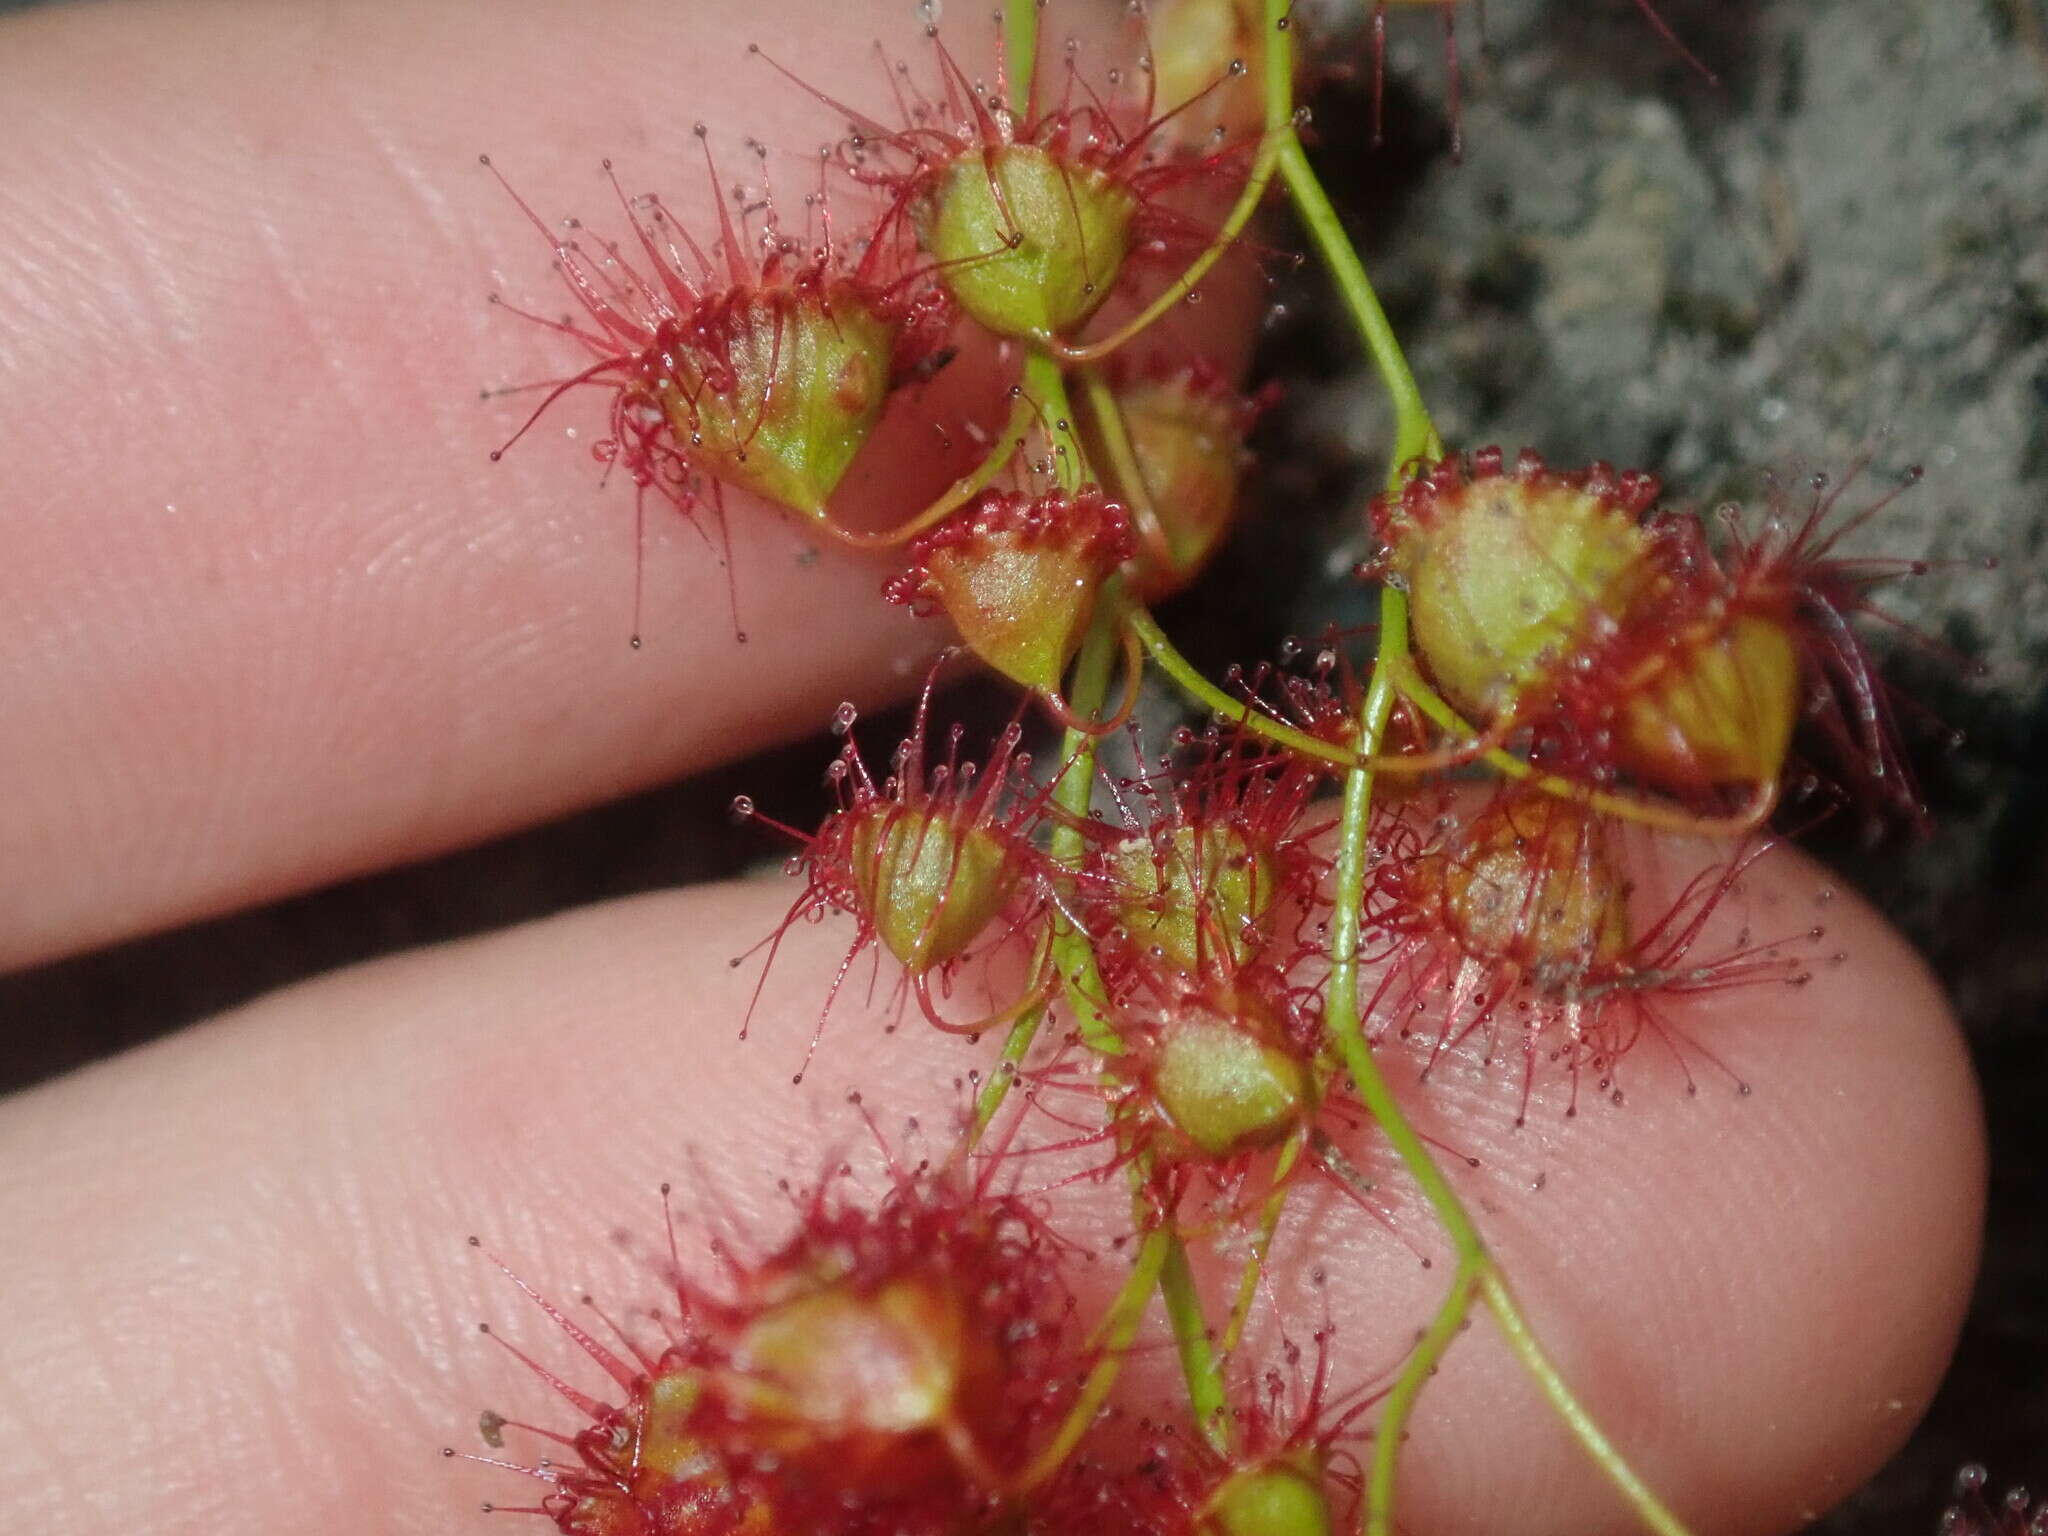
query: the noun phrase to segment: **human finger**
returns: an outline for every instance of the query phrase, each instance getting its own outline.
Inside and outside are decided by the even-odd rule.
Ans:
[[[483,1404],[572,1430],[573,1411],[474,1332],[479,1319],[590,1390],[588,1362],[461,1239],[478,1231],[546,1293],[594,1292],[624,1313],[658,1299],[659,1179],[689,1186],[685,1204],[774,1242],[791,1211],[777,1178],[811,1179],[867,1136],[841,1102],[856,1087],[891,1138],[914,1116],[939,1139],[987,1051],[909,1024],[890,1034],[855,976],[801,1088],[789,1082],[848,938],[840,925],[791,929],[746,1045],[733,1040],[755,980],[726,957],[777,922],[790,891],[775,881],[687,891],[603,907],[339,974],[24,1096],[0,1114],[0,1221],[24,1240],[0,1268],[10,1326],[0,1350],[0,1423],[25,1454],[0,1504],[66,1536],[125,1530],[445,1531],[479,1500],[521,1501],[517,1477],[433,1456]],[[1855,1483],[1904,1435],[1938,1378],[1970,1282],[1983,1174],[1974,1092],[1947,1009],[1915,957],[1852,895],[1828,902],[1828,947],[1850,957],[1801,988],[1740,989],[1684,1004],[1672,1020],[1743,1075],[1688,1096],[1671,1057],[1630,1058],[1629,1102],[1565,1117],[1542,1095],[1519,1131],[1520,1075],[1460,1060],[1424,1093],[1394,1069],[1427,1129],[1483,1166],[1455,1173],[1548,1350],[1619,1447],[1697,1530],[1784,1531]],[[1401,1526],[1412,1531],[1625,1532],[1632,1522],[1482,1320],[1429,1384],[1402,1459]],[[1282,1239],[1270,1305],[1298,1340],[1327,1323],[1338,1386],[1384,1378],[1436,1304],[1450,1266],[1411,1195],[1397,1200],[1398,1238],[1348,1204],[1306,1190]],[[1115,1285],[1126,1201],[1115,1180],[1059,1194],[1052,1219],[1094,1261],[1076,1279],[1089,1307]],[[1743,899],[1765,917],[1809,914],[1825,877],[1782,853],[1751,871]],[[1145,1349],[1126,1371],[1138,1408],[1174,1390],[1166,1352]],[[1401,1188],[1368,1136],[1351,1137],[1353,1156]]]
[[[501,464],[488,462],[536,397],[478,401],[479,388],[564,376],[585,360],[561,338],[483,303],[493,290],[545,316],[573,307],[547,246],[476,158],[484,148],[544,217],[580,212],[607,234],[628,233],[598,161],[612,155],[628,192],[654,189],[696,231],[718,227],[698,121],[734,188],[773,180],[794,228],[842,118],[745,50],[756,39],[816,89],[883,111],[891,81],[868,45],[929,64],[915,16],[889,0],[820,9],[802,0],[753,6],[509,3],[252,7],[216,1],[35,10],[0,23],[0,338],[0,460],[11,467],[0,515],[0,653],[8,730],[0,744],[0,845],[10,875],[0,899],[0,966],[19,965],[438,851],[707,765],[814,726],[839,701],[905,690],[942,634],[879,602],[886,561],[846,555],[742,491],[726,495],[733,559],[655,498],[637,574],[630,488],[597,489],[602,407],[564,401]],[[1014,365],[973,340],[935,382],[904,396],[845,484],[844,515],[891,522],[936,494],[980,455],[969,428],[999,426]],[[1243,330],[1221,291],[1195,320],[1234,356]],[[994,56],[994,30],[978,23],[947,30],[967,69]],[[647,594],[643,648],[628,646],[639,577]],[[850,185],[838,235],[860,236]],[[1047,26],[1103,22],[1104,6]]]

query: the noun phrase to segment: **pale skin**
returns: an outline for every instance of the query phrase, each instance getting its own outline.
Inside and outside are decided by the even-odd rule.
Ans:
[[[484,457],[514,408],[477,404],[478,385],[560,372],[561,352],[480,300],[492,289],[554,307],[543,246],[473,160],[485,148],[544,211],[606,212],[598,156],[702,211],[690,120],[801,152],[831,132],[820,110],[743,63],[752,34],[821,89],[874,101],[868,38],[913,45],[903,6],[759,0],[737,34],[720,7],[106,5],[32,13],[0,25],[0,460],[9,470],[0,516],[2,963],[22,966],[464,844],[814,728],[839,700],[901,694],[936,637],[875,598],[881,566],[833,554],[799,563],[812,540],[744,497],[732,502],[745,647],[732,639],[722,572],[669,513],[648,544],[647,647],[630,650],[630,496],[594,489],[595,409],[573,412],[496,467]],[[888,1036],[856,987],[802,1090],[788,1082],[847,930],[803,925],[789,938],[747,1045],[733,1039],[754,974],[726,963],[774,925],[795,891],[774,880],[616,903],[325,977],[0,1105],[0,1437],[9,1447],[0,1523],[58,1535],[489,1530],[475,1503],[532,1497],[515,1478],[440,1458],[485,1405],[566,1427],[567,1411],[473,1331],[486,1318],[557,1365],[573,1353],[463,1241],[473,1231],[566,1301],[588,1287],[626,1312],[654,1301],[651,1272],[608,1234],[658,1231],[658,1181],[702,1182],[768,1237],[786,1208],[773,1187],[865,1142],[838,1100],[857,1086],[891,1135],[942,1139],[977,1051],[911,1024]],[[1516,1132],[1517,1074],[1458,1061],[1420,1101],[1429,1128],[1486,1165],[1460,1179],[1558,1362],[1650,1480],[1702,1532],[1782,1531],[1846,1492],[1903,1439],[1943,1369],[1975,1267],[1983,1173],[1976,1092],[1948,1009],[1915,955],[1847,892],[1825,906],[1827,965],[1810,986],[1722,994],[1683,1019],[1756,1088],[1746,1099],[1700,1062],[1697,1099],[1653,1044],[1629,1061],[1629,1103],[1562,1119],[1553,1081]],[[1408,1450],[1402,1524],[1409,1531],[1606,1532],[1628,1522],[1480,1322],[1429,1389]],[[1312,1192],[1283,1241],[1278,1293],[1298,1334],[1330,1316],[1340,1385],[1386,1368],[1427,1315],[1442,1280],[1375,1224]],[[1803,929],[1827,877],[1795,855],[1773,855],[1742,898],[1761,930]],[[946,478],[913,428],[857,470],[871,495]],[[1082,1193],[1072,1224],[1104,1257],[1117,1202]],[[1162,1361],[1148,1356],[1132,1387],[1169,1391]],[[1431,1250],[1428,1222],[1401,1198],[1403,1231]]]

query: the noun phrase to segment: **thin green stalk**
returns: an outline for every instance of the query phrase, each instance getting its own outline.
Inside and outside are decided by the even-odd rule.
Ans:
[[[1509,1347],[1542,1390],[1556,1412],[1647,1527],[1661,1536],[1690,1536],[1687,1528],[1626,1462],[1572,1392],[1533,1334],[1497,1267],[1489,1261],[1478,1278],[1482,1294]]]
[[[1367,1488],[1365,1523],[1368,1533],[1392,1530],[1396,1462],[1403,1443],[1405,1426],[1419,1394],[1464,1325],[1486,1261],[1479,1256],[1465,1256],[1460,1259],[1450,1288],[1435,1315],[1416,1343],[1388,1395],[1375,1435],[1374,1455]]]
[[[1233,1446],[1225,1385],[1196,1286],[1185,1243],[1170,1227],[1167,1255],[1159,1277],[1159,1286],[1174,1337],[1195,1423],[1205,1442],[1220,1454],[1229,1455]]]
[[[1264,125],[1262,156],[1270,154],[1294,206],[1331,275],[1388,390],[1396,415],[1394,472],[1419,455],[1441,452],[1418,386],[1362,264],[1301,145],[1294,120],[1294,53],[1291,20],[1295,0],[1265,0]]]
[[[1087,473],[1064,380],[1056,362],[1035,348],[1025,358],[1022,410],[1034,405],[1043,416],[1055,475],[1064,489],[1076,489]],[[1064,869],[1078,869],[1085,847],[1078,825],[1088,816],[1095,766],[1095,737],[1070,728],[1062,741],[1061,771],[1052,798],[1068,818],[1055,827],[1051,840],[1051,855]],[[1097,1003],[1104,993],[1088,943],[1056,910],[1049,919],[1054,925],[1053,960],[1065,983],[1082,1035],[1095,1048],[1109,1053],[1118,1047]],[[1076,658],[1066,697],[1076,718],[1092,718],[1104,703],[1117,649],[1115,604],[1103,602]],[[1042,1005],[1022,1014],[1009,1030],[998,1066],[979,1094],[968,1145],[977,1143],[1002,1106],[1047,1012]],[[1021,0],[1035,27],[1033,0]]]
[[[1137,315],[1109,335],[1087,344],[1075,344],[1047,337],[1046,344],[1067,364],[1086,364],[1103,360],[1137,337],[1186,299],[1234,244],[1255,213],[1272,181],[1278,157],[1272,140],[1262,143],[1246,184],[1208,247]]]
[[[1081,371],[1084,394],[1110,470],[1115,478],[1115,493],[1137,519],[1155,533],[1158,525],[1157,509],[1154,505],[1119,405],[1102,368],[1090,366]]]
[[[1053,957],[1081,1035],[1088,1047],[1108,1056],[1121,1053],[1121,1045],[1102,1008],[1106,993],[1089,939],[1056,906],[1050,918],[1054,925]],[[1096,758],[1096,737],[1077,730],[1068,730],[1062,745],[1062,767],[1051,798],[1061,812],[1050,837],[1051,856],[1064,871],[1079,871],[1087,843],[1082,828],[1090,813]],[[1075,667],[1068,704],[1078,714],[1093,714],[1101,706],[1118,646],[1113,606],[1102,604],[1090,629]]]
[[[1101,361],[1143,332],[1189,295],[1235,242],[1258,209],[1272,181],[1285,145],[1293,139],[1293,56],[1289,35],[1292,0],[1266,0],[1265,14],[1264,131],[1247,181],[1208,247],[1140,313],[1110,335],[1085,345],[1052,343],[1060,358],[1071,365]]]
[[[1349,770],[1361,766],[1360,755],[1289,726],[1258,709],[1251,701],[1232,695],[1212,682],[1172,644],[1151,614],[1142,605],[1127,599],[1122,606],[1121,619],[1138,638],[1153,663],[1191,698],[1251,732],[1300,754]]]
[[[905,543],[944,520],[990,486],[1015,457],[1034,420],[1033,402],[1020,393],[1002,433],[973,470],[955,480],[942,495],[920,512],[889,529],[872,532],[844,529],[828,520],[821,525],[826,533],[850,547],[866,549],[890,549]]]
[[[1129,1276],[1108,1310],[1093,1342],[1101,1352],[1084,1382],[1077,1399],[1052,1439],[1041,1449],[1017,1480],[1021,1491],[1027,1491],[1055,1475],[1100,1412],[1117,1377],[1172,1247],[1163,1228],[1148,1234],[1140,1248]]]
[[[1521,781],[1548,795],[1582,804],[1596,813],[1686,835],[1706,837],[1738,836],[1754,830],[1770,813],[1776,801],[1776,784],[1764,784],[1742,809],[1722,818],[1704,818],[1623,795],[1596,790],[1576,781],[1544,773],[1502,749],[1496,748],[1481,753],[1476,759],[1508,778]],[[1404,656],[1395,671],[1399,692],[1429,720],[1450,735],[1476,739],[1478,732],[1420,677],[1411,660]]]
[[[977,1097],[975,1114],[966,1138],[967,1149],[971,1151],[976,1147],[1001,1108],[1020,1071],[1022,1062],[1034,1042],[1047,1010],[1042,1002],[1020,1016],[1012,1025],[1007,1035],[998,1064]]]
[[[1094,1002],[1103,993],[1085,940],[1055,911],[1054,963],[1065,979],[1084,1038],[1106,1042],[1097,1049],[1117,1050],[1115,1037]],[[1069,706],[1084,718],[1102,707],[1117,650],[1115,621],[1106,604],[1084,640],[1069,681]],[[967,1143],[977,1144],[1002,1106],[1045,1017],[1046,1007],[1040,1004],[1019,1017],[1009,1030],[997,1068],[981,1089]],[[1095,737],[1070,728],[1062,743],[1062,768],[1052,798],[1070,818],[1086,819],[1094,774]],[[1085,847],[1079,828],[1064,821],[1056,826],[1051,839],[1051,855],[1066,869],[1077,869]]]
[[[1484,1253],[1478,1234],[1454,1190],[1395,1099],[1364,1038],[1359,1000],[1360,930],[1373,785],[1371,769],[1353,769],[1346,778],[1335,863],[1330,941],[1331,969],[1325,992],[1325,1027],[1360,1098],[1417,1181],[1461,1257]],[[1394,667],[1378,665],[1360,712],[1360,745],[1369,754],[1380,746],[1395,701]],[[1406,654],[1406,597],[1389,589],[1381,594],[1380,657]]]
[[[1381,1417],[1365,1513],[1366,1536],[1391,1536],[1395,1468],[1401,1435],[1415,1399],[1469,1311],[1475,1291],[1482,1292],[1507,1341],[1572,1433],[1649,1528],[1663,1536],[1685,1536],[1685,1528],[1646,1486],[1571,1393],[1526,1324],[1460,1198],[1397,1102],[1364,1040],[1358,985],[1359,932],[1374,773],[1368,761],[1347,773],[1334,882],[1330,975],[1325,1002],[1325,1028],[1361,1100],[1426,1197],[1454,1248],[1458,1264],[1451,1289],[1396,1384]],[[1388,487],[1397,489],[1416,460],[1440,456],[1441,447],[1410,371],[1363,267],[1296,140],[1280,148],[1281,173],[1312,237],[1328,264],[1394,401],[1397,431]],[[1428,711],[1404,680],[1412,678],[1405,594],[1382,589],[1378,653],[1360,718],[1358,752],[1366,760],[1378,755],[1397,692],[1403,691]]]
[[[1458,1260],[1451,1290],[1382,1409],[1364,1512],[1366,1536],[1391,1536],[1397,1454],[1408,1416],[1424,1383],[1469,1310],[1476,1277],[1486,1260],[1484,1244],[1454,1190],[1395,1099],[1364,1038],[1359,1001],[1360,928],[1373,786],[1372,770],[1360,767],[1347,774],[1335,865],[1331,938],[1331,971],[1326,985],[1324,1026],[1359,1097],[1422,1190],[1451,1241]],[[1360,748],[1368,754],[1377,752],[1390,717],[1396,692],[1392,660],[1406,652],[1406,602],[1402,593],[1382,590],[1379,656],[1360,714]]]
[[[1238,1347],[1256,1299],[1258,1283],[1277,1231],[1291,1187],[1290,1179],[1305,1142],[1297,1136],[1287,1141],[1275,1161],[1272,1178],[1273,1188],[1262,1204],[1259,1227],[1240,1278],[1238,1288],[1221,1343],[1222,1352],[1227,1356]]]
[[[1408,465],[1417,459],[1440,457],[1441,445],[1409,365],[1358,256],[1296,136],[1290,130],[1278,149],[1279,169],[1294,206],[1332,276],[1390,396],[1395,414],[1395,436],[1389,487],[1398,486]]]
[[[1036,62],[1039,0],[1003,0],[1002,29],[1004,38],[1006,83],[1012,109],[1022,111],[1030,96]]]
[[[1060,364],[1045,350],[1034,346],[1027,354],[1023,382],[1025,392],[1043,414],[1052,472],[1061,491],[1073,492],[1089,480],[1085,454],[1075,426],[1074,414]]]
[[[1182,1238],[1168,1226],[1158,1229],[1166,1248],[1158,1283],[1174,1333],[1193,1411],[1206,1438],[1228,1432],[1223,1413],[1224,1386]],[[1106,992],[1090,940],[1056,911],[1053,953],[1083,1041],[1107,1058],[1121,1054],[1122,1046],[1101,1005]],[[1024,387],[1045,413],[1055,477],[1063,490],[1072,491],[1092,479],[1060,365],[1046,350],[1034,346],[1026,355]],[[1085,850],[1083,827],[1089,814],[1095,764],[1094,739],[1069,731],[1062,773],[1053,798],[1064,814],[1050,839],[1053,856],[1065,869],[1078,869]],[[1104,592],[1086,645],[1105,654],[1087,658],[1096,674],[1074,680],[1090,690],[1079,704],[1070,693],[1069,706],[1095,713],[1107,688],[1108,658],[1124,610],[1114,578]]]

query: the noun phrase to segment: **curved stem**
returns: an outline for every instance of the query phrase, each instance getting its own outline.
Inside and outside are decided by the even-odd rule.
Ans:
[[[1146,608],[1127,598],[1120,605],[1121,620],[1135,633],[1157,667],[1198,703],[1247,730],[1299,754],[1348,770],[1364,766],[1359,755],[1278,721],[1245,698],[1233,696],[1206,678],[1197,667],[1178,651]]]
[[[1195,701],[1248,732],[1297,753],[1344,770],[1412,774],[1440,769],[1438,759],[1346,749],[1276,720],[1250,700],[1230,694],[1210,680],[1175,647],[1146,608],[1126,598],[1121,617],[1165,675]],[[1500,747],[1474,752],[1472,760],[1554,797],[1578,803],[1597,813],[1684,835],[1724,838],[1751,832],[1767,817],[1775,801],[1775,785],[1765,785],[1742,809],[1726,817],[1698,817],[1624,795],[1598,790],[1560,775],[1545,773]],[[1439,729],[1477,743],[1480,735],[1422,680],[1407,651],[1405,636],[1397,651],[1383,644],[1374,664],[1375,687],[1382,677]],[[1388,590],[1382,592],[1382,607],[1400,595]]]
[[[1496,1265],[1488,1263],[1479,1276],[1480,1292],[1510,1348],[1547,1397],[1555,1411],[1648,1528],[1662,1536],[1690,1536],[1686,1527],[1624,1460],[1571,1391],[1529,1328]]]
[[[1277,149],[1279,169],[1291,200],[1331,274],[1391,398],[1395,414],[1395,437],[1389,487],[1398,487],[1414,461],[1441,457],[1442,447],[1412,373],[1359,257],[1294,133],[1290,129]]]
[[[1360,767],[1347,775],[1335,864],[1330,973],[1326,988],[1324,1027],[1357,1094],[1423,1192],[1452,1243],[1458,1259],[1452,1287],[1382,1409],[1366,1503],[1366,1536],[1390,1536],[1397,1457],[1407,1418],[1422,1387],[1468,1311],[1478,1271],[1487,1259],[1484,1244],[1456,1192],[1397,1102],[1364,1038],[1359,1002],[1360,931],[1373,785],[1372,770]],[[1360,713],[1360,745],[1369,753],[1377,750],[1393,708],[1395,660],[1407,652],[1407,620],[1405,595],[1391,589],[1382,589],[1379,658]]]
[[[1737,837],[1755,830],[1769,815],[1776,801],[1776,783],[1764,783],[1741,810],[1725,817],[1699,817],[1626,796],[1597,790],[1560,775],[1545,773],[1497,747],[1478,754],[1477,759],[1508,778],[1527,783],[1547,795],[1583,804],[1591,811],[1667,831],[1701,837]],[[1397,688],[1429,721],[1451,734],[1477,738],[1473,728],[1421,678],[1411,659],[1404,654],[1395,670]],[[1384,768],[1397,768],[1400,758],[1379,765]]]
[[[1024,993],[1009,1004],[971,1020],[957,1021],[941,1016],[931,995],[928,970],[916,975],[914,988],[921,1010],[930,1024],[941,1031],[973,1040],[995,1029],[1007,1026],[1012,1028],[1027,1015],[1040,1010],[1051,992],[1055,979],[1050,963],[1051,932],[1049,923],[1035,943],[1029,966],[1030,980]]]
[[[1378,653],[1360,715],[1357,747],[1364,761],[1347,772],[1335,865],[1330,970],[1325,999],[1324,1028],[1360,1099],[1430,1204],[1458,1256],[1453,1285],[1383,1409],[1366,1506],[1366,1536],[1392,1536],[1394,1480],[1399,1442],[1415,1399],[1470,1307],[1475,1288],[1482,1289],[1510,1344],[1580,1443],[1658,1536],[1684,1536],[1684,1528],[1638,1477],[1571,1394],[1518,1313],[1463,1202],[1398,1103],[1365,1041],[1359,1003],[1360,928],[1373,784],[1372,760],[1379,752],[1397,693],[1411,675],[1406,594],[1382,588]],[[1388,484],[1398,488],[1415,460],[1441,452],[1434,429],[1364,271],[1297,144],[1293,155],[1282,154],[1290,188],[1333,270],[1396,404],[1396,453]]]
[[[1182,274],[1135,317],[1110,335],[1080,346],[1053,340],[1046,344],[1067,364],[1100,362],[1158,321],[1197,286],[1243,232],[1265,195],[1280,164],[1285,144],[1293,140],[1293,54],[1289,32],[1293,0],[1265,0],[1263,26],[1267,33],[1263,85],[1264,122],[1262,137],[1246,183],[1211,243]]]
[[[816,524],[840,543],[859,549],[884,549],[899,546],[947,518],[989,486],[1017,454],[1028,433],[1034,412],[1033,403],[1028,392],[1020,393],[1001,434],[972,473],[955,480],[948,490],[923,510],[891,528],[873,532],[845,529],[824,516]]]
[[[1097,711],[1089,716],[1077,715],[1068,701],[1060,694],[1041,694],[1041,700],[1051,714],[1070,730],[1079,731],[1098,738],[1106,736],[1123,726],[1133,713],[1142,693],[1144,654],[1136,636],[1126,631],[1118,637],[1124,663],[1125,679],[1119,706],[1105,717]]]
[[[1043,343],[1049,352],[1068,365],[1098,362],[1120,349],[1152,326],[1186,298],[1233,245],[1257,209],[1273,179],[1278,158],[1276,141],[1269,136],[1261,145],[1245,186],[1212,241],[1173,282],[1136,316],[1107,336],[1085,344],[1068,343],[1055,338],[1045,338]]]

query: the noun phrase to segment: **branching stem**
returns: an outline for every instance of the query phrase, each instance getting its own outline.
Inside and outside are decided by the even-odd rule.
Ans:
[[[1358,754],[1275,720],[1250,699],[1234,696],[1211,681],[1176,648],[1147,609],[1127,598],[1122,606],[1122,621],[1135,633],[1156,667],[1196,702],[1254,734],[1297,753],[1348,770],[1362,765]]]
[[[1360,1099],[1421,1190],[1450,1241],[1457,1259],[1452,1286],[1396,1381],[1380,1419],[1364,1511],[1366,1536],[1392,1536],[1396,1465],[1401,1441],[1417,1396],[1468,1316],[1475,1294],[1483,1294],[1507,1341],[1575,1437],[1650,1528],[1661,1536],[1684,1536],[1685,1529],[1628,1465],[1567,1387],[1527,1325],[1462,1201],[1395,1097],[1366,1043],[1359,1003],[1360,920],[1367,864],[1375,758],[1383,742],[1398,691],[1427,713],[1409,653],[1406,595],[1389,587],[1381,592],[1377,656],[1361,711],[1356,745],[1362,762],[1347,771],[1334,876],[1331,965],[1325,998],[1324,1027]],[[1441,445],[1413,377],[1358,257],[1297,141],[1290,134],[1278,152],[1282,177],[1313,240],[1328,265],[1392,399],[1396,420],[1389,489],[1398,489],[1416,465],[1441,455]],[[1267,0],[1269,19],[1287,0]],[[1278,29],[1269,41],[1284,51],[1285,39]]]
[[[1168,1220],[1150,1235],[1166,1245],[1157,1279],[1176,1341],[1193,1411],[1204,1436],[1221,1449],[1228,1433],[1224,1384],[1184,1243]],[[1104,1057],[1115,1058],[1123,1048],[1103,1007],[1106,994],[1090,939],[1055,910],[1053,953],[1082,1040]],[[1062,489],[1071,492],[1092,479],[1059,362],[1042,348],[1032,347],[1025,362],[1025,387],[1045,412],[1055,475]],[[1068,871],[1078,870],[1085,852],[1084,825],[1089,815],[1095,768],[1095,737],[1069,730],[1054,800],[1063,814],[1051,837],[1053,859]],[[1097,616],[1077,661],[1069,705],[1085,717],[1102,708],[1123,602],[1114,577],[1100,596]]]
[[[1508,1344],[1584,1448],[1657,1536],[1684,1536],[1684,1528],[1625,1462],[1569,1389],[1531,1331],[1460,1197],[1401,1107],[1366,1043],[1360,1005],[1360,931],[1376,763],[1398,695],[1445,731],[1471,738],[1470,728],[1421,680],[1409,655],[1406,596],[1382,591],[1377,657],[1360,713],[1355,752],[1295,729],[1211,683],[1183,658],[1143,606],[1126,600],[1112,581],[1076,663],[1067,700],[1078,717],[1088,719],[1102,708],[1119,632],[1135,635],[1157,667],[1199,702],[1282,746],[1345,769],[1324,1014],[1326,1034],[1355,1091],[1431,1206],[1457,1257],[1452,1283],[1389,1393],[1378,1430],[1363,1514],[1366,1536],[1392,1536],[1396,1467],[1406,1424],[1420,1393],[1469,1316],[1475,1297],[1483,1298]],[[1265,0],[1265,129],[1249,180],[1213,244],[1141,314],[1109,337],[1082,347],[1049,339],[1027,351],[1023,392],[1045,418],[1051,472],[1069,493],[1090,479],[1062,368],[1104,357],[1183,300],[1241,233],[1276,173],[1328,269],[1389,394],[1395,418],[1390,490],[1443,451],[1416,382],[1360,259],[1301,146],[1294,123],[1290,0]],[[1155,1284],[1163,1296],[1199,1429],[1213,1448],[1228,1455],[1231,1433],[1215,1339],[1207,1326],[1186,1249],[1169,1218],[1145,1235],[1127,1282],[1104,1318],[1099,1357],[1067,1419],[1024,1474],[1027,1489],[1055,1473],[1105,1402]],[[1112,1063],[1123,1047],[1103,1009],[1104,989],[1089,938],[1054,910],[1053,955],[1083,1039]],[[1070,873],[1081,866],[1095,767],[1095,737],[1070,729],[1053,798],[1064,814],[1051,839],[1054,860]],[[1013,100],[1028,101],[1037,51],[1037,0],[1004,0],[1006,68]],[[1042,1006],[1025,1013],[1011,1030],[999,1069],[980,1095],[973,1134],[978,1137],[998,1111],[1045,1015]],[[1091,371],[1081,379],[1118,479],[1140,500],[1144,491],[1105,380]],[[1612,813],[1650,821],[1661,812],[1546,776],[1503,751],[1482,754],[1489,766]],[[1237,1344],[1287,1190],[1282,1183],[1264,1205],[1260,1229],[1222,1340],[1226,1352]]]

